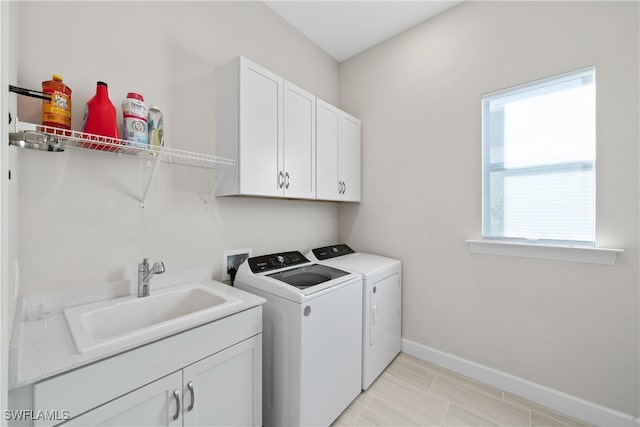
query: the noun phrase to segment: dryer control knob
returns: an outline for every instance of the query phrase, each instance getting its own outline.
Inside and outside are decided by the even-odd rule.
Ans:
[[[311,307],[308,305],[304,307],[303,313],[305,317],[308,317],[310,315],[311,311]]]

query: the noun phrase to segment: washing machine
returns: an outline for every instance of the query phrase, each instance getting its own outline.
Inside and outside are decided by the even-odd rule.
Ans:
[[[314,249],[306,255],[311,261],[319,262],[323,264],[356,272],[361,274],[363,278],[363,329],[362,352],[362,377],[361,386],[362,390],[366,390],[401,350],[401,264],[399,260],[372,254],[356,252],[345,244],[339,244]]]
[[[264,427],[297,426],[329,426],[360,393],[362,356],[362,279],[360,274],[323,264],[310,262],[299,252],[285,252],[250,258],[240,265],[235,280],[236,287],[264,298],[268,301],[263,305],[263,423]]]

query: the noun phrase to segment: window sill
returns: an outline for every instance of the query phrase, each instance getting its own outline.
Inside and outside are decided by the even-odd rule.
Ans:
[[[567,246],[560,246],[524,243],[481,240],[467,240],[470,252],[481,254],[511,256],[563,261],[588,263],[608,265],[615,265],[617,254],[624,251],[619,249]]]

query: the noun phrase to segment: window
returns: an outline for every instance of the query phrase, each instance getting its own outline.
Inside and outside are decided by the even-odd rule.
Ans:
[[[542,243],[595,246],[595,68],[591,67],[485,95],[482,99],[483,113],[483,238]]]

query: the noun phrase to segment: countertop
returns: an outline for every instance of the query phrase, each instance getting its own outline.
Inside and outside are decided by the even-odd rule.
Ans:
[[[10,350],[9,391],[106,358],[117,354],[237,313],[264,304],[264,299],[217,281],[211,280],[206,268],[180,272],[151,285],[151,291],[185,283],[195,282],[214,287],[217,291],[237,297],[242,302],[234,306],[233,312],[213,314],[205,319],[188,325],[146,336],[130,343],[118,343],[99,349],[82,353],[77,350],[64,315],[65,308],[132,294],[133,289],[130,282],[126,280],[78,289],[21,298],[18,303]]]

